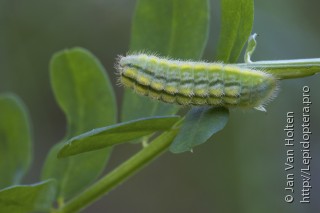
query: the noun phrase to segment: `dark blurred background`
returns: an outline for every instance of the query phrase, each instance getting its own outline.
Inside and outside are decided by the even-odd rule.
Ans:
[[[193,154],[189,153],[175,155],[168,153],[158,159],[127,182],[83,212],[137,212],[141,213],[184,212],[188,213],[199,212],[237,212],[241,213],[272,212],[319,212],[320,181],[320,118],[319,105],[320,75],[294,80],[282,81],[280,95],[267,107],[268,112],[236,110],[232,111],[228,125],[224,130],[213,137],[211,141],[195,149]],[[0,0],[0,92],[13,91],[25,101],[31,114],[35,141],[33,166],[24,183],[32,183],[38,181],[42,164],[51,146],[62,138],[65,132],[65,118],[55,102],[50,87],[48,72],[48,63],[53,53],[62,49],[77,46],[85,47],[94,53],[102,62],[115,84],[114,65],[117,54],[125,54],[128,49],[132,16],[136,0]],[[320,58],[320,1],[316,0],[255,0],[255,22],[253,31],[259,34],[257,48],[252,60],[266,60],[308,58]],[[297,140],[295,156],[295,201],[292,205],[284,202],[286,178],[284,168],[286,149],[284,145],[286,117],[286,112],[295,111],[296,139],[301,138],[302,110],[302,88],[305,84],[311,88],[312,109],[311,118],[312,179],[311,204],[300,204],[301,194],[301,180],[300,176],[301,148]],[[219,0],[213,0],[211,6],[211,28],[210,37],[204,58],[209,61],[213,61],[219,32]],[[136,151],[138,145],[129,144],[116,147],[107,170],[111,169]],[[122,89],[115,85],[119,104],[121,103]]]

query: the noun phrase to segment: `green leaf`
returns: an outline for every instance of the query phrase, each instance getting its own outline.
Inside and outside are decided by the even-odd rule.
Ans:
[[[192,151],[192,148],[205,142],[214,134],[224,128],[228,120],[229,113],[227,109],[223,108],[194,108],[187,113],[185,121],[182,126],[179,133],[170,147],[170,151],[174,153],[179,153],[187,151]]]
[[[253,24],[254,16],[254,5],[253,0],[221,0],[221,10],[222,14],[221,21],[221,29],[217,55],[215,60],[225,62],[234,63],[237,61],[240,54],[247,40],[251,33]]]
[[[165,116],[161,117],[153,117],[140,119],[113,125],[92,130],[92,131],[82,134],[73,138],[66,142],[58,153],[58,157],[64,157],[94,150],[100,149],[121,143],[122,143],[148,135],[156,131],[164,130],[168,130],[179,120],[180,116]]]
[[[146,51],[156,53],[165,56],[176,57],[182,59],[199,59],[202,55],[207,39],[208,34],[209,12],[209,2],[206,0],[163,0],[139,0],[137,6],[133,22],[131,42],[131,51]]]
[[[116,103],[113,89],[109,79],[103,67],[96,57],[86,50],[81,48],[73,48],[73,49],[61,51],[54,55],[50,64],[50,73],[52,88],[57,102],[66,115],[68,126],[67,138],[74,136],[97,127],[103,126],[117,122],[116,121]]]
[[[200,59],[207,41],[209,25],[209,4],[208,0],[145,0],[139,0],[137,5],[133,22],[130,52],[143,52],[153,53],[180,59]],[[122,120],[126,121],[142,117],[146,117],[156,115],[163,115],[174,114],[178,109],[176,106],[162,103],[157,101],[153,101],[148,98],[139,96],[128,90],[125,90],[122,112]]]
[[[317,74],[320,72],[320,58],[313,58],[309,59],[303,59],[283,60],[261,61],[257,61],[249,63],[245,63],[237,64],[236,65],[243,68],[248,68],[253,69],[262,70],[268,73],[270,73],[278,79],[282,79],[281,80],[285,79],[300,78],[309,76]]]
[[[36,184],[30,185],[20,185],[7,188],[0,191],[0,212],[7,213],[25,213],[39,211],[48,211],[51,209],[55,196],[55,180],[48,180]]]
[[[31,163],[32,153],[32,145],[31,132],[29,118],[27,110],[25,106],[21,100],[16,95],[10,94],[2,94],[0,97],[0,189],[14,184],[19,184],[21,180],[27,171]]]
[[[67,133],[65,140],[98,127],[110,125],[116,122],[116,109],[114,93],[107,75],[101,64],[91,53],[84,49],[78,48],[65,50],[58,53],[53,56],[50,66],[51,82],[56,100],[67,117]],[[106,164],[109,157],[110,149],[104,149],[65,159],[57,159],[57,154],[62,145],[61,143],[54,146],[51,150],[45,164],[42,175],[42,179],[55,178],[58,182],[58,191],[59,199],[68,199],[80,192],[93,182],[102,172]]]

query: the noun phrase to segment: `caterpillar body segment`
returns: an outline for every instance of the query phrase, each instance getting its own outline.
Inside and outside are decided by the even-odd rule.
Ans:
[[[226,107],[255,108],[259,110],[265,111],[264,106],[266,103],[276,96],[278,86],[278,82],[276,78],[270,74],[261,71],[229,65],[221,63],[212,63],[172,60],[144,54],[138,54],[136,55],[129,55],[125,57],[120,57],[117,67],[120,77],[121,84],[132,89],[138,94],[169,103],[185,105],[221,106]]]

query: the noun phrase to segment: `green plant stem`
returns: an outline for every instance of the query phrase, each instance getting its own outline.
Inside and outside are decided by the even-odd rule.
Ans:
[[[254,69],[263,70],[267,72],[272,74],[280,79],[284,79],[299,78],[313,75],[319,72],[320,72],[320,58],[315,58],[313,59],[304,59],[288,60],[284,60],[262,61],[258,61],[250,63],[235,64],[237,65],[237,66],[245,68],[250,68]]]
[[[178,128],[173,128],[173,129],[162,134],[156,138],[153,142],[123,163],[111,172],[98,181],[83,192],[68,202],[63,206],[55,211],[55,213],[69,213],[76,212],[82,209],[101,197],[114,188],[123,182],[144,166],[149,163],[167,149],[175,137],[178,131]]]

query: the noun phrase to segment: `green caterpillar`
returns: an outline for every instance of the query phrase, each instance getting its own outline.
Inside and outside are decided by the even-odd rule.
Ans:
[[[129,55],[125,57],[120,57],[117,67],[120,77],[120,83],[126,87],[133,89],[137,93],[158,100],[169,103],[173,103],[181,105],[214,106],[250,108],[254,108],[265,112],[264,106],[277,95],[278,80],[273,76],[260,70],[256,70],[218,63],[212,63],[172,60],[144,54],[137,54],[135,55]]]

